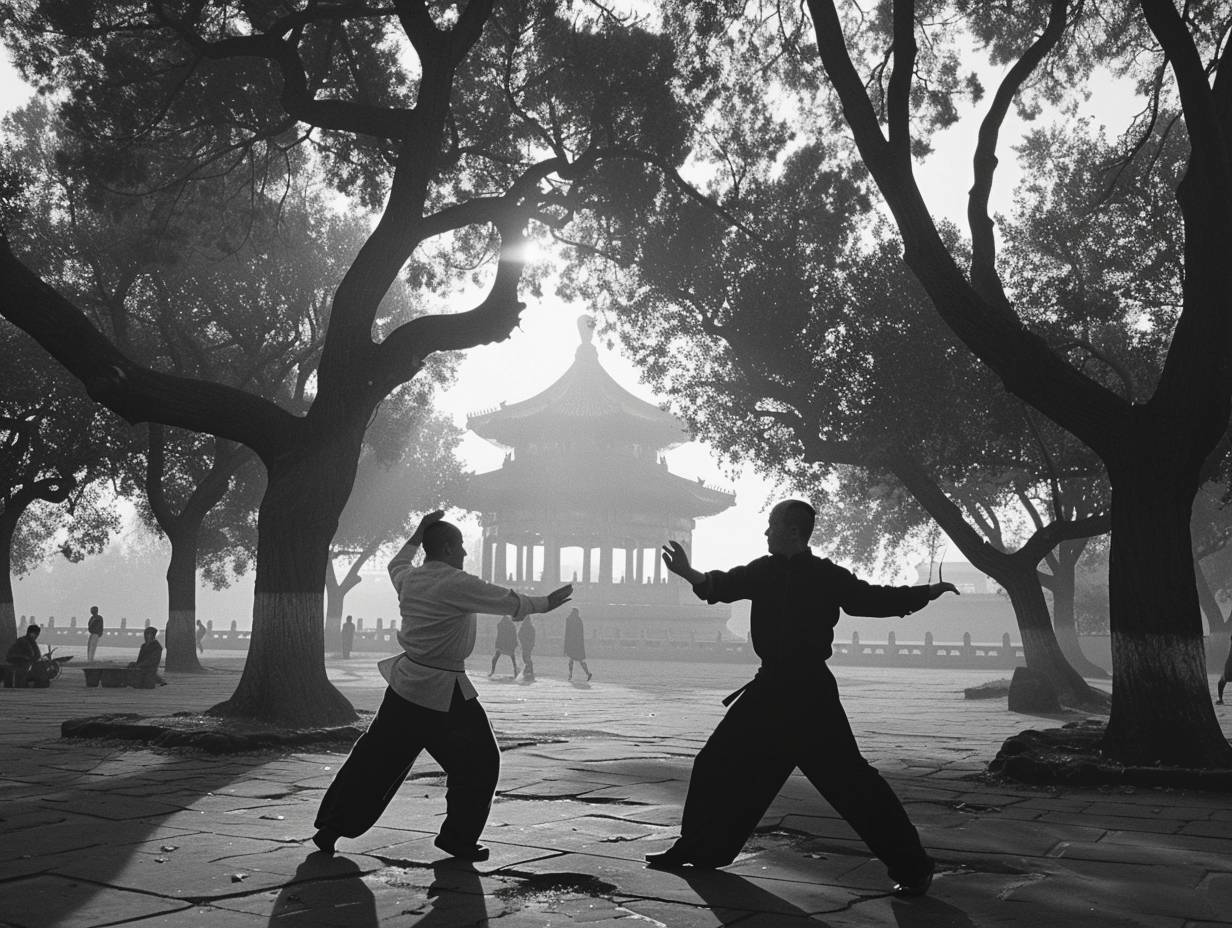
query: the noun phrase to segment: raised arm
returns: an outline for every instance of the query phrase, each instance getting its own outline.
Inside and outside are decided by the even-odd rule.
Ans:
[[[679,542],[670,539],[662,550],[662,557],[669,571],[678,575],[690,583],[696,595],[710,603],[735,601],[750,598],[752,594],[753,573],[750,566],[740,566],[727,571],[717,571],[701,572],[691,566],[687,553]]]
[[[445,514],[443,510],[435,510],[425,515],[413,533],[404,545],[391,560],[388,566],[389,575],[396,588],[404,572],[411,567],[415,554],[422,545],[423,536],[428,527],[442,520]]]
[[[835,565],[834,569],[839,571],[839,605],[849,615],[876,617],[905,616],[916,611],[946,592],[959,593],[953,583],[943,582],[917,586],[884,586],[867,583],[845,569]]]

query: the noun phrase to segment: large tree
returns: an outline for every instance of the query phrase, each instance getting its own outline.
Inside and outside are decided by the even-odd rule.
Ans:
[[[226,173],[187,190],[170,189],[139,197],[113,191],[81,167],[83,148],[40,99],[6,118],[4,160],[27,178],[20,192],[22,221],[13,225],[12,242],[30,268],[81,309],[121,352],[147,365],[246,389],[298,412],[306,408],[305,391],[315,369],[327,316],[329,292],[364,239],[363,222],[338,215],[318,190],[319,179],[306,170],[288,176],[276,199],[258,192],[238,211],[233,180]],[[172,547],[167,572],[166,664],[171,671],[201,671],[195,644],[197,571],[201,557],[216,566],[238,551],[260,497],[252,492],[265,481],[251,449],[229,440],[151,424],[131,461],[132,478],[120,486],[145,497],[137,506],[146,523],[164,534]],[[231,505],[215,510],[231,489]],[[405,305],[384,310],[408,316]]]
[[[1232,765],[1232,750],[1218,726],[1207,691],[1201,617],[1194,580],[1189,514],[1208,459],[1227,427],[1232,389],[1232,306],[1232,159],[1228,158],[1232,120],[1232,43],[1225,43],[1232,11],[1224,2],[1177,7],[1171,0],[1143,0],[1135,5],[1069,2],[1016,6],[893,0],[868,18],[832,1],[809,0],[816,52],[851,135],[901,234],[905,258],[947,325],[1016,395],[1088,445],[1104,461],[1111,485],[1110,597],[1114,683],[1112,711],[1102,746],[1108,756],[1127,762]],[[1028,323],[998,265],[996,230],[988,206],[998,159],[998,140],[1006,115],[1025,94],[1055,92],[1080,81],[1097,61],[1140,77],[1149,132],[1169,97],[1179,103],[1189,143],[1183,178],[1176,189],[1184,237],[1182,304],[1158,379],[1151,389],[1133,398],[1109,388]],[[951,249],[930,213],[915,176],[914,159],[927,135],[928,107],[956,70],[945,39],[970,38],[990,49],[996,61],[1009,65],[986,110],[972,154],[973,178],[966,208],[973,252],[969,262]]]
[[[434,413],[424,403],[409,404],[406,396],[395,396],[401,403],[385,405],[370,428],[367,448],[360,460],[353,491],[341,515],[331,548],[326,580],[326,647],[337,647],[346,595],[362,581],[361,571],[382,548],[409,535],[423,513],[447,505],[459,487],[463,473],[462,464],[455,456],[462,431],[447,417]],[[345,560],[346,568],[339,577],[338,563]]]
[[[653,213],[627,225],[623,239],[610,236],[611,223],[596,226],[590,248],[624,258],[624,273],[616,275],[613,303],[626,346],[699,435],[816,500],[823,497],[838,465],[861,468],[864,487],[887,481],[904,488],[971,561],[1008,590],[1019,625],[1028,665],[1051,681],[1065,705],[1096,707],[1107,703],[1068,663],[1055,637],[1040,581],[1039,564],[1062,540],[1107,531],[1107,519],[1100,506],[1073,506],[1078,486],[1101,482],[1101,467],[1084,447],[1027,415],[926,310],[923,294],[893,251],[880,243],[856,173],[829,163],[826,146],[810,146],[776,159],[776,151],[756,152],[739,183],[715,192],[742,228],[691,200],[661,196]],[[1016,538],[996,514],[1005,505],[1024,506],[1032,521]]]
[[[379,211],[372,231],[337,284],[310,406],[302,416],[249,391],[142,365],[118,349],[67,299],[31,272],[4,240],[0,243],[1,313],[29,332],[85,384],[91,396],[131,422],[155,421],[208,433],[252,448],[266,466],[268,482],[259,513],[253,630],[248,660],[234,695],[212,711],[300,723],[352,720],[355,711],[324,675],[322,592],[330,543],[352,484],[366,426],[375,408],[391,391],[419,374],[430,355],[507,338],[523,307],[518,294],[531,218],[568,219],[571,190],[579,184],[617,183],[624,160],[650,161],[671,169],[687,145],[681,110],[671,96],[672,48],[668,41],[616,19],[601,5],[571,9],[548,2],[396,2],[388,6],[261,3],[118,3],[85,7],[48,2],[0,5],[0,24],[24,75],[51,90],[65,90],[63,112],[72,128],[91,143],[85,165],[128,189],[172,184],[239,168],[260,184],[282,168],[288,147],[312,144],[334,184]],[[485,291],[469,309],[455,312],[457,300],[373,338],[381,298],[413,256],[422,287],[451,282],[489,260]]]
[[[109,435],[116,427],[115,417],[90,402],[80,385],[56,366],[33,340],[7,323],[0,323],[0,355],[5,362],[0,372],[0,650],[6,651],[16,638],[15,606],[12,579],[38,566],[56,546],[72,562],[102,550],[119,523],[112,510],[99,502],[100,484],[115,476],[125,449],[117,447]]]

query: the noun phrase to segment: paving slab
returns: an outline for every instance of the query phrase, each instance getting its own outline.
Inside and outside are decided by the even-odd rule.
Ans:
[[[718,872],[661,872],[644,868],[644,854],[664,849],[676,835],[693,757],[723,713],[719,701],[749,677],[747,666],[608,661],[588,685],[565,681],[563,662],[542,658],[533,685],[488,676],[481,660],[471,671],[503,748],[501,781],[484,837],[492,858],[473,867],[443,858],[432,842],[444,812],[445,776],[425,756],[375,828],[328,857],[308,843],[318,803],[346,754],[318,748],[228,756],[57,738],[60,721],[92,713],[199,711],[231,695],[241,662],[230,656],[206,675],[168,675],[169,686],[146,692],[65,687],[0,694],[0,928],[84,928],[133,924],[147,928],[293,926],[433,928],[551,926],[810,928],[973,928],[1035,926],[1202,928],[1228,924],[1232,907],[1232,818],[1221,795],[1179,790],[1032,787],[989,781],[982,771],[1006,736],[1053,721],[1010,714],[1002,701],[964,701],[961,689],[986,681],[987,673],[873,668],[834,668],[862,751],[898,792],[940,867],[929,896],[909,902],[893,898],[883,867],[802,776],[793,775],[734,864]],[[329,663],[331,678],[359,709],[376,709],[384,689],[373,662]]]

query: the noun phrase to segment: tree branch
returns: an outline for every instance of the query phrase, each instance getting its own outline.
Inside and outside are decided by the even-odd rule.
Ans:
[[[81,311],[35,275],[14,256],[6,241],[0,238],[0,278],[7,282],[0,294],[0,314],[28,333],[85,385],[90,396],[131,423],[155,421],[230,438],[250,446],[263,457],[291,443],[296,432],[297,420],[271,402],[224,385],[159,373],[135,363],[111,344]]]
[[[940,316],[967,347],[998,374],[1008,390],[1033,405],[1107,458],[1117,453],[1119,436],[1130,426],[1130,405],[1096,382],[1082,375],[1050,349],[1042,338],[1028,330],[1008,306],[987,301],[976,292],[945,245],[913,178],[903,170],[889,149],[865,89],[852,62],[833,0],[809,0],[821,63],[837,93],[860,154],[894,216],[904,243],[904,258],[928,294]]]
[[[972,282],[977,292],[987,301],[1008,306],[1009,302],[996,269],[996,250],[993,221],[988,214],[988,204],[994,173],[998,163],[996,152],[999,132],[1013,100],[1023,85],[1044,58],[1058,43],[1064,31],[1068,6],[1067,0],[1052,0],[1047,24],[1043,32],[1006,74],[981,125],[973,160],[974,178],[968,201],[968,218],[972,239]]]
[[[915,39],[915,6],[913,0],[893,0],[893,69],[887,89],[887,122],[890,147],[901,171],[909,175],[912,171],[911,154],[910,96],[918,48]]]

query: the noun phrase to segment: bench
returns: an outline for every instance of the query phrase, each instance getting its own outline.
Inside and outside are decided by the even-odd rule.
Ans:
[[[83,671],[87,687],[121,688],[126,687],[152,689],[158,684],[157,670],[150,668],[138,668],[116,663],[97,662],[89,664],[76,665]]]
[[[107,662],[95,662],[76,666],[84,672],[85,684],[88,687],[118,688],[127,686],[127,677],[128,669],[126,665]]]

